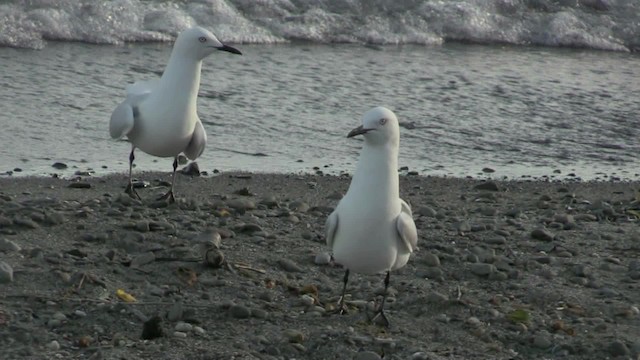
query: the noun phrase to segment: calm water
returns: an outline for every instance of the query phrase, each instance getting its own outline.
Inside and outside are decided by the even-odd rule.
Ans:
[[[395,111],[402,124],[400,164],[423,174],[464,176],[478,174],[484,166],[496,169],[494,176],[544,175],[560,169],[563,175],[572,172],[588,180],[600,172],[634,179],[639,171],[640,105],[640,55],[633,53],[534,47],[509,47],[465,44],[382,46],[295,43],[278,45],[237,45],[245,56],[216,53],[204,61],[198,111],[210,138],[206,150],[198,162],[202,170],[240,170],[278,172],[306,172],[317,166],[328,172],[353,171],[361,142],[345,138],[348,131],[359,124],[361,114],[371,107],[383,104]],[[158,76],[170,55],[171,44],[137,44],[118,46],[50,42],[41,50],[0,48],[0,127],[0,173],[21,167],[23,175],[72,174],[77,170],[93,169],[96,174],[127,171],[128,143],[109,139],[108,122],[112,110],[124,97],[125,84]],[[138,170],[171,171],[171,159],[157,159],[139,152],[136,161]],[[50,167],[56,160],[68,164],[70,169],[61,172]]]

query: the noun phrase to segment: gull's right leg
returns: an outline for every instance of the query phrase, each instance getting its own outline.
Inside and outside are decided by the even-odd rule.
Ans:
[[[132,167],[135,156],[134,157],[135,146],[132,145],[132,148],[129,157],[129,173],[128,184],[125,190],[126,193],[131,197],[135,199],[141,200],[141,198],[136,191],[133,186],[132,177]]]

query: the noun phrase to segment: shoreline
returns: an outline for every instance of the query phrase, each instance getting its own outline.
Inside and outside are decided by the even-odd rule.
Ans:
[[[640,211],[636,197],[640,182],[489,180],[427,176],[400,176],[401,197],[411,203],[419,235],[418,248],[404,268],[392,273],[388,307],[391,329],[382,328],[367,322],[368,309],[382,287],[383,276],[353,275],[348,287],[350,313],[343,315],[328,314],[340,294],[343,269],[330,261],[323,234],[326,217],[349,187],[350,176],[331,176],[234,172],[196,178],[178,174],[175,190],[178,203],[169,205],[153,200],[165,191],[170,172],[139,172],[134,175],[150,185],[139,191],[142,203],[123,194],[127,173],[64,180],[48,177],[0,178],[0,261],[14,271],[9,282],[0,267],[0,345],[9,359],[84,358],[88,357],[154,359],[212,358],[221,359],[353,358],[376,359],[382,355],[404,359],[530,359],[559,356],[568,359],[635,358],[640,355],[640,231],[638,227]],[[140,339],[145,321],[158,315],[165,336],[148,340]],[[136,299],[130,303],[116,294],[119,288]]]

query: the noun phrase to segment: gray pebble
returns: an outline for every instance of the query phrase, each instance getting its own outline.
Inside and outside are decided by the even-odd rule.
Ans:
[[[46,348],[51,351],[56,351],[60,350],[60,345],[58,341],[54,340],[46,344]]]
[[[14,216],[13,223],[16,225],[21,226],[32,229],[36,229],[40,226],[34,221],[32,219],[21,217],[16,216],[15,218]]]
[[[4,261],[0,261],[0,284],[9,283],[13,281],[13,270],[11,266],[5,262]]]
[[[299,201],[295,201],[290,203],[288,207],[289,209],[300,213],[304,213],[308,211],[310,207],[307,203]]]
[[[0,239],[0,251],[3,252],[11,252],[20,251],[21,247],[13,241],[6,239],[2,238],[4,239]]]
[[[496,183],[492,181],[486,181],[475,186],[474,188],[478,190],[498,191],[499,191],[499,187],[498,187],[497,183]]]
[[[497,271],[497,270],[493,264],[483,263],[474,263],[470,265],[470,270],[473,274],[481,276],[486,276],[492,273]]]
[[[626,345],[626,344],[619,340],[616,340],[609,344],[607,348],[607,350],[611,356],[616,357],[623,356],[627,356],[631,353]]]
[[[256,309],[251,309],[251,316],[252,316],[259,319],[265,319],[268,317],[268,313],[266,310],[258,308],[254,308]]]
[[[179,322],[175,325],[174,329],[175,331],[187,333],[193,330],[193,325],[190,324],[185,322]]]
[[[331,255],[328,253],[320,253],[315,256],[314,263],[317,265],[326,265],[330,263],[331,259]]]
[[[491,236],[485,239],[485,242],[488,244],[497,245],[501,245],[506,244],[506,238],[502,236],[497,235],[495,236]]]
[[[47,224],[51,225],[55,225],[62,224],[65,220],[64,216],[61,213],[53,211],[50,211],[45,214],[44,222]]]
[[[182,303],[179,302],[172,305],[167,312],[167,320],[171,322],[174,322],[182,319],[183,318],[184,310]]]
[[[279,262],[278,263],[282,269],[288,272],[303,272],[303,268],[293,261],[289,259],[281,259],[277,261]]]
[[[256,204],[252,201],[248,199],[235,199],[228,201],[227,204],[230,208],[237,210],[252,210],[256,208]]]
[[[131,262],[130,266],[136,268],[141,266],[152,262],[155,261],[155,254],[152,252],[147,252],[133,258]]]
[[[591,269],[585,265],[583,264],[578,264],[574,266],[573,271],[576,276],[583,277],[588,277],[590,274],[591,276]]]
[[[378,353],[371,351],[362,351],[357,354],[354,358],[354,360],[380,360],[382,359]]]
[[[176,331],[174,331],[173,336],[177,338],[186,338],[187,336],[188,335],[184,332]]]
[[[531,233],[531,237],[538,240],[545,241],[551,241],[553,240],[555,236],[545,228],[536,228],[538,229],[534,229]]]
[[[414,213],[420,216],[433,217],[434,217],[437,215],[437,211],[432,208],[428,206],[423,206],[419,208],[414,212]]]
[[[302,343],[305,339],[304,334],[301,332],[297,330],[293,329],[288,329],[283,332],[283,336],[286,341],[290,343]]]
[[[551,347],[552,343],[548,335],[542,332],[537,334],[536,334],[533,339],[533,344],[536,348],[543,349],[547,349]]]
[[[69,188],[82,189],[89,189],[91,188],[91,184],[87,182],[77,181],[79,182],[71,182],[68,186]]]
[[[423,261],[427,266],[434,267],[438,267],[441,265],[439,257],[436,254],[432,253],[428,253],[423,256]]]
[[[237,305],[232,305],[229,309],[230,314],[235,318],[240,319],[245,319],[250,317],[251,315],[251,311],[248,307],[241,305],[239,305],[235,304]]]
[[[141,220],[141,221],[136,222],[134,226],[135,230],[139,231],[140,232],[149,232],[150,230],[150,226],[149,222],[145,220]]]

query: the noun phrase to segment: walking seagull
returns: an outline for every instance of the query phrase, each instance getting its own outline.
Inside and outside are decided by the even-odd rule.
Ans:
[[[175,182],[179,154],[183,153],[191,160],[198,158],[204,150],[207,140],[206,132],[197,114],[197,100],[202,62],[204,58],[219,50],[241,55],[240,51],[230,46],[222,44],[210,31],[196,26],[183,31],[176,40],[167,66],[161,78],[148,81],[139,81],[126,87],[127,97],[112,113],[109,126],[111,138],[118,139],[127,136],[132,145],[129,160],[129,181],[125,191],[132,197],[140,199],[132,184],[132,167],[134,159],[134,150],[138,148],[151,155],[161,157],[174,157],[171,188],[162,198],[171,202],[175,201],[173,189]]]
[[[399,146],[399,127],[397,118],[393,112],[383,107],[376,107],[365,113],[361,125],[348,133],[348,138],[362,134],[364,138],[364,145],[350,186],[346,194],[326,221],[326,236],[327,246],[332,247],[334,260],[346,268],[343,280],[343,287],[338,309],[341,314],[346,311],[344,298],[350,271],[365,274],[374,274],[387,271],[384,281],[385,290],[381,304],[377,309],[374,321],[379,317],[383,325],[389,326],[389,322],[384,313],[384,306],[390,281],[390,271],[403,267],[408,262],[410,255],[417,246],[418,237],[410,206],[399,197],[399,180],[397,169]]]

